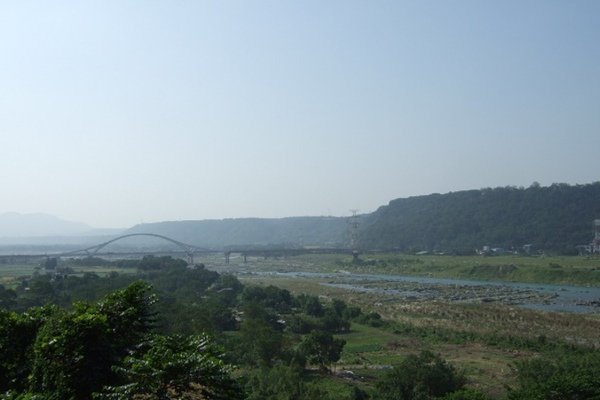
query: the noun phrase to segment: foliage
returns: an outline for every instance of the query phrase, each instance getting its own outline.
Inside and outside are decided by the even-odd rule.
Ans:
[[[362,314],[358,315],[355,319],[357,322],[362,324],[367,325],[374,327],[383,327],[387,325],[387,322],[382,319],[380,314],[379,314],[375,312],[371,312],[367,314]]]
[[[113,293],[95,306],[82,303],[76,304],[73,311],[63,311],[54,313],[40,329],[35,340],[32,370],[30,381],[32,392],[50,394],[50,398],[63,399],[79,399],[86,398],[114,380],[114,374],[110,368],[138,344],[143,336],[152,328],[152,314],[150,309],[156,296],[149,294],[150,286],[142,282],[136,282],[127,288]]]
[[[155,321],[155,314],[152,309],[157,300],[156,295],[150,293],[151,287],[148,283],[141,281],[137,281],[126,288],[109,294],[105,299],[99,302],[97,306],[98,312],[106,317],[110,331],[112,345],[118,349],[128,350],[133,346],[140,342],[141,338],[151,330]]]
[[[78,311],[70,313],[60,312],[52,318],[41,328],[34,345],[33,367],[30,380],[32,392],[47,394],[50,399],[76,399],[89,398],[92,392],[98,390],[111,379],[111,365],[115,360],[111,348],[109,337],[110,328],[107,322],[107,317],[91,309],[85,309],[81,307]]]
[[[339,360],[346,341],[342,339],[334,338],[331,333],[322,331],[313,331],[303,339],[300,347],[310,363],[319,365],[322,370],[326,370],[329,365]]]
[[[78,266],[102,266],[111,265],[111,262],[100,257],[91,256],[87,256],[82,258],[74,258],[65,262],[71,265]]]
[[[251,363],[256,363],[260,365],[271,365],[274,359],[280,353],[283,340],[283,336],[281,332],[274,330],[271,325],[265,321],[257,319],[247,319],[242,325],[240,332],[242,338],[243,346],[245,350],[246,359]]]
[[[10,389],[23,390],[28,384],[27,379],[31,372],[32,367],[33,347],[39,329],[45,322],[50,317],[58,311],[57,307],[49,306],[41,308],[32,309],[25,313],[21,314],[0,310],[0,392]]]
[[[465,388],[449,393],[440,398],[446,400],[487,400],[490,398],[482,392],[478,390],[470,388]]]
[[[173,258],[169,256],[164,256],[158,257],[151,255],[145,255],[138,263],[137,268],[141,270],[154,270],[170,268],[180,268],[188,266],[184,260]]]
[[[140,393],[149,398],[199,398],[186,396],[197,393],[207,399],[239,399],[241,392],[229,374],[229,370],[221,360],[221,351],[205,336],[149,336],[155,321],[153,306],[156,300],[149,284],[139,280],[124,289],[113,292],[95,304],[75,303],[70,311],[53,306],[32,309],[22,314],[0,310],[0,388],[5,394],[0,398],[28,400],[90,399],[95,393],[102,399],[129,399]]]
[[[572,253],[577,245],[590,243],[592,239],[592,219],[600,217],[600,182],[586,185],[554,184],[548,187],[533,186],[525,189],[512,187],[452,192],[445,194],[435,194],[393,200],[365,218],[359,244],[364,248],[412,251],[426,250],[459,251],[487,246],[522,249],[524,244],[532,244],[534,249],[552,250],[561,253]]]
[[[365,312],[340,300],[308,295],[294,296],[287,290],[271,286],[260,287],[244,286],[233,275],[220,275],[201,266],[193,269],[174,265],[160,269],[139,270],[136,274],[113,274],[103,278],[91,272],[81,276],[58,276],[36,275],[29,282],[29,289],[4,290],[6,304],[15,309],[24,307],[27,302],[53,301],[65,307],[49,306],[29,309],[24,314],[0,310],[0,394],[0,399],[60,399],[90,398],[93,394],[102,399],[178,397],[207,398],[211,379],[221,377],[231,384],[232,398],[245,398],[230,376],[224,359],[239,366],[238,375],[249,399],[363,399],[370,395],[378,399],[410,399],[485,400],[485,395],[474,389],[459,388],[465,379],[437,355],[427,361],[406,361],[424,356],[411,356],[388,374],[381,372],[368,373],[364,381],[328,372],[328,367],[339,360],[343,350],[343,365],[391,363],[389,350],[404,352],[411,349],[404,343],[466,343],[475,341],[483,345],[545,354],[542,364],[529,367],[517,363],[520,384],[510,391],[510,399],[553,398],[547,393],[558,393],[565,398],[594,398],[599,370],[593,356],[582,357],[586,352],[555,337],[516,335],[510,333],[455,330],[438,324],[419,324],[386,321],[376,312]],[[213,360],[218,367],[214,378],[204,369],[203,383],[199,383],[200,376],[183,376],[180,371],[206,367],[200,360]],[[148,283],[136,282],[127,289],[111,292],[117,287],[129,284],[136,278],[143,278],[154,286],[156,295],[150,294]],[[209,340],[205,347],[192,347],[191,340]],[[70,300],[83,297],[93,302],[71,304]],[[574,355],[568,364],[558,360],[568,354]],[[409,398],[397,393],[408,386]],[[213,341],[227,350],[223,356]],[[208,339],[201,332],[211,332],[215,339]],[[383,315],[390,315],[385,308],[377,308]],[[385,374],[380,383],[373,381],[381,374]],[[307,361],[320,369],[306,368]],[[383,260],[391,265],[396,262],[391,258]],[[406,259],[418,264],[421,258]],[[378,259],[373,261],[378,267],[383,261]],[[356,333],[366,332],[362,340]],[[213,394],[227,396],[223,391]]]
[[[540,399],[557,400],[561,399],[586,400],[600,399],[600,352],[596,351],[583,354],[566,354],[559,357],[545,358],[534,358],[515,363],[518,376],[519,387],[509,391],[509,399],[535,400]]]
[[[303,312],[309,315],[317,317],[321,317],[323,315],[324,311],[323,307],[321,303],[318,298],[319,297],[303,294],[298,295],[296,300],[299,306]]]
[[[290,312],[293,305],[293,298],[288,290],[278,288],[272,285],[266,287],[254,286],[245,287],[242,293],[242,302],[255,302],[265,307],[270,308],[277,312],[284,313]]]
[[[247,400],[312,400],[316,399],[327,400],[329,397],[324,390],[319,388],[317,385],[307,382],[304,371],[294,366],[278,365],[271,368],[262,368],[255,371],[250,374],[247,379],[246,387],[248,394]]]
[[[418,355],[411,355],[398,364],[379,381],[377,385],[381,400],[406,400],[429,399],[442,396],[460,389],[464,384],[464,377],[455,371],[454,367],[440,357],[428,351],[423,351]]]
[[[120,366],[115,369],[126,383],[116,386],[106,387],[101,394],[95,395],[95,399],[117,399],[121,400],[139,398],[151,400],[182,399],[193,399],[201,395],[203,399],[241,399],[241,390],[230,376],[228,368],[221,359],[221,350],[207,337],[203,335],[191,336],[160,336],[155,335],[138,347],[133,355],[126,358]]]
[[[6,289],[3,285],[0,285],[0,309],[11,309],[16,303],[17,298],[17,294],[14,290],[10,289]]]

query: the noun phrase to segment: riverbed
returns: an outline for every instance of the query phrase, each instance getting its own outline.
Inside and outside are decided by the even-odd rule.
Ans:
[[[254,271],[245,273],[264,275],[274,275],[284,277],[310,278],[319,280],[323,285],[361,292],[374,292],[388,295],[398,300],[411,301],[436,301],[470,303],[492,303],[509,305],[554,312],[585,313],[595,313],[600,314],[600,287],[593,287],[486,281],[393,275],[375,274],[360,274],[343,271],[332,273],[298,272],[275,272]]]

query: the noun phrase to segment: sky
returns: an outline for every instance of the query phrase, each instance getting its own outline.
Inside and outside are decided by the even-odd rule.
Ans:
[[[334,1],[252,1],[142,0],[56,1],[1,0],[0,13],[0,212],[47,213],[99,227],[127,227],[138,223],[173,220],[320,215],[348,216],[352,208],[368,213],[396,198],[498,186],[529,186],[532,182],[582,184],[600,180],[600,2],[593,0],[441,1]]]

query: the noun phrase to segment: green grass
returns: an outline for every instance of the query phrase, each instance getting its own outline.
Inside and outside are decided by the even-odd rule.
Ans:
[[[344,255],[305,255],[276,259],[250,258],[248,263],[230,267],[240,269],[270,271],[344,272],[371,274],[387,274],[492,281],[502,281],[532,283],[567,284],[589,286],[600,286],[600,258],[573,256],[541,256],[531,257],[514,255],[489,257],[477,256],[422,256],[382,253],[361,255],[360,262],[353,262],[352,257]]]
[[[22,278],[30,277],[36,273],[43,274],[50,273],[40,267],[39,262],[28,262],[30,263],[8,264],[0,264],[0,285],[10,288],[14,288],[15,286],[19,285]],[[81,277],[86,273],[94,273],[102,277],[108,275],[112,272],[116,272],[120,274],[130,274],[138,272],[134,269],[125,269],[112,266],[74,266],[69,274]]]
[[[14,278],[33,274],[33,273],[38,266],[33,264],[0,264],[0,278]]]
[[[378,364],[382,362],[381,354],[389,352],[384,352],[387,343],[392,342],[397,339],[396,335],[381,329],[371,327],[364,325],[353,323],[349,333],[338,335],[338,337],[346,340],[346,345],[344,348],[340,362],[342,364],[358,364],[354,361],[361,360],[360,364],[368,363],[371,364]],[[394,359],[387,356],[383,362],[389,365]]]
[[[424,275],[443,278],[455,278],[536,283],[570,284],[589,285],[600,285],[600,260],[595,258],[575,257],[541,257],[507,256],[488,257],[474,256],[409,256],[385,255],[377,256],[365,256],[363,263],[367,266],[381,272],[412,275]]]
[[[15,286],[19,285],[21,278],[33,275],[35,271],[39,269],[37,264],[0,264],[0,285],[10,288],[14,288]]]

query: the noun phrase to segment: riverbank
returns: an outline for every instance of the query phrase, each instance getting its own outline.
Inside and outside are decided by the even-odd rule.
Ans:
[[[327,273],[344,271],[359,274],[376,274],[459,279],[483,281],[515,282],[539,284],[572,285],[591,287],[600,287],[600,258],[573,256],[569,257],[547,256],[520,256],[514,255],[487,257],[482,256],[414,255],[379,253],[377,254],[362,254],[358,261],[347,255],[306,255],[284,258],[271,258],[249,257],[247,264],[237,263],[230,266],[233,271],[247,268],[281,272],[298,271],[306,272]]]

